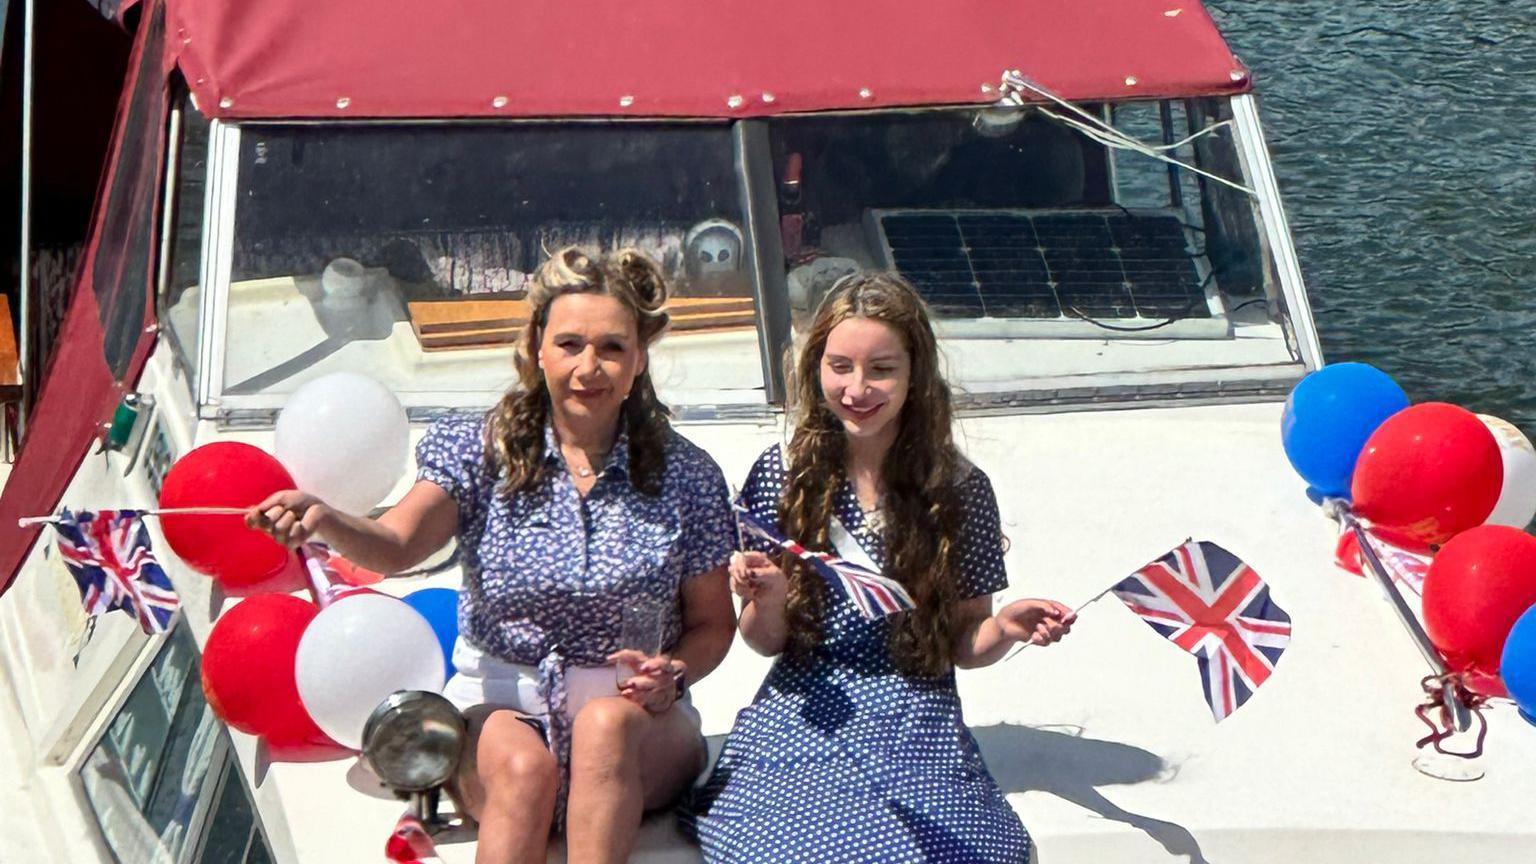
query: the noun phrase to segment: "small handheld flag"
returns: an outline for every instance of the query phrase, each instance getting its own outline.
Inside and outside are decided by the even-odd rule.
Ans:
[[[1417,596],[1422,596],[1424,582],[1433,556],[1401,548],[1365,529],[1364,533],[1389,576]],[[1365,575],[1358,537],[1353,529],[1345,529],[1341,534],[1335,550],[1335,564],[1341,568],[1356,575]]]
[[[865,618],[873,619],[915,608],[915,602],[900,584],[867,568],[830,554],[808,550],[800,544],[785,537],[771,526],[755,517],[738,503],[734,507],[739,524],[749,532],[783,549],[808,564],[829,583],[845,592]]]
[[[59,534],[58,546],[62,559],[77,581],[85,610],[92,616],[119,608],[136,617],[144,633],[160,633],[166,630],[179,606],[179,598],[166,574],[155,558],[139,511],[119,510],[73,513],[66,507],[52,523]]]
[[[1291,630],[1290,616],[1271,600],[1267,584],[1240,559],[1214,542],[1190,540],[1113,586],[1111,591],[1156,631],[1198,658],[1206,699],[1217,722],[1235,712],[1270,676],[1289,642]]]

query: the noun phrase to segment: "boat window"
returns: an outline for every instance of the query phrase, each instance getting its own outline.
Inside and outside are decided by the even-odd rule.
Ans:
[[[204,199],[208,169],[209,122],[188,99],[183,98],[180,113],[181,125],[176,186],[173,200],[174,214],[170,244],[169,277],[158,302],[159,315],[177,358],[185,370],[193,393],[197,388],[200,317]]]
[[[200,842],[212,846],[237,836],[241,856],[254,841],[262,843],[247,801],[242,826],[222,816],[224,798],[244,794],[238,772],[234,769],[223,728],[205,701],[200,683],[198,653],[189,631],[183,624],[175,629],[86,758],[78,773],[105,844],[119,862],[174,862],[188,859]],[[209,858],[205,853],[197,860],[244,861],[243,856]]]
[[[166,88],[162,71],[165,23],[163,7],[156,6],[147,22],[136,69],[129,83],[131,90],[124,118],[113,135],[118,143],[113,155],[105,199],[100,208],[88,265],[97,304],[103,333],[105,359],[114,378],[123,378],[144,335],[153,270],[159,198],[158,188],[162,165],[166,111]]]
[[[1132,383],[1149,375],[1212,376],[1193,370],[1278,365],[1295,372],[1275,275],[1251,196],[1124,146],[1116,131],[1161,148],[1228,117],[1220,100],[1208,100],[1192,115],[1182,102],[1082,106],[1082,116],[1066,109],[1000,108],[781,118],[768,124],[784,259],[781,277],[796,333],[804,331],[819,301],[843,275],[873,269],[896,270],[915,285],[935,315],[953,381],[968,393],[1044,389],[1081,383]],[[1245,186],[1230,124],[1188,143],[1158,152]]]
[[[493,125],[253,125],[240,128],[237,200],[230,262],[227,338],[223,376],[226,397],[284,395],[319,374],[345,369],[372,375],[396,391],[409,406],[486,405],[513,382],[511,348],[527,318],[526,280],[551,251],[572,243],[599,250],[636,247],[661,263],[672,284],[672,329],[653,350],[650,366],[662,399],[677,404],[764,401],[757,312],[742,230],[742,193],[730,126],[704,123],[524,123]]]
[[[203,835],[203,846],[195,860],[200,864],[270,864],[273,860],[272,852],[262,832],[244,783],[232,757],[225,759],[220,788],[212,807],[212,814]]]

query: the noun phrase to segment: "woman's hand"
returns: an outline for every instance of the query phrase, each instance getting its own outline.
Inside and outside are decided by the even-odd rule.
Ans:
[[[288,490],[274,494],[247,511],[245,521],[247,527],[266,533],[279,543],[294,549],[310,540],[330,518],[336,512],[317,497],[297,490]]]
[[[786,588],[786,577],[780,568],[765,554],[755,551],[733,553],[729,563],[730,582],[731,590],[746,601],[751,602],[763,597],[784,595]]]
[[[677,678],[686,672],[686,664],[664,653],[648,657],[642,651],[625,649],[610,655],[608,659],[611,663],[629,665],[637,669],[637,674],[624,681],[619,688],[620,694],[654,715],[664,713],[677,701]]]
[[[1013,642],[1027,642],[1037,645],[1047,645],[1058,641],[1069,633],[1076,616],[1069,608],[1055,601],[1043,599],[1024,599],[1006,605],[993,616],[1003,635]]]
[[[787,602],[787,577],[770,557],[760,552],[734,552],[728,565],[731,590],[744,600],[738,627],[744,640],[755,651],[766,656],[775,656],[782,652],[787,640],[785,614]]]

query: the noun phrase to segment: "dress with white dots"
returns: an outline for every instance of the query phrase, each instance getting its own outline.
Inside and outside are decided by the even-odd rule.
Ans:
[[[821,644],[808,657],[779,656],[752,704],[740,712],[710,778],[682,814],[683,830],[697,837],[707,862],[737,864],[943,862],[1023,862],[1029,859],[1030,838],[989,772],[964,721],[952,671],[934,678],[907,676],[896,669],[887,646],[888,621],[863,619],[847,597],[830,591]],[[960,598],[988,595],[1006,587],[1000,519],[992,486],[982,470],[971,468],[961,487],[965,516],[960,542]],[[776,524],[786,472],[777,445],[758,458],[742,491],[743,504],[758,518]],[[835,502],[836,515],[877,563],[885,563],[882,539],[866,523],[850,484],[845,482]]]

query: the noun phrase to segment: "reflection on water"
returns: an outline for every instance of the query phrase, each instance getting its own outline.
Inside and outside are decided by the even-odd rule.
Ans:
[[[1452,401],[1509,419],[1536,436],[1536,299],[1536,163],[1531,142],[1536,133],[1536,0],[1478,0],[1436,3],[1401,0],[1344,4],[1319,0],[1208,0],[1208,5],[1235,51],[1253,69],[1278,176],[1329,361],[1364,360],[1394,374],[1414,399]]]

